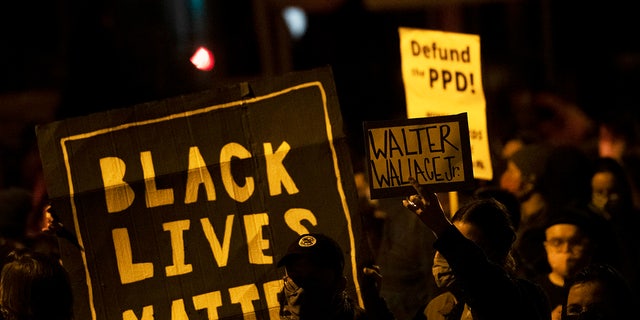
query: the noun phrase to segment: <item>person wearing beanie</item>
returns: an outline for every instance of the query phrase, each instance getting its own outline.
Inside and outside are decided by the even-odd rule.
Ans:
[[[591,195],[590,186],[590,178],[592,174],[592,164],[590,159],[582,149],[570,146],[554,146],[538,153],[544,155],[544,166],[536,177],[532,193],[527,199],[522,201],[522,212],[521,227],[518,231],[518,236],[515,246],[522,273],[529,277],[536,276],[547,271],[546,264],[546,254],[543,246],[544,236],[546,225],[553,219],[556,212],[568,206],[580,208],[593,213],[588,207]]]
[[[507,160],[506,170],[501,174],[499,182],[500,188],[506,190],[515,196],[519,202],[520,216],[516,239],[514,246],[514,257],[519,267],[518,274],[526,278],[530,278],[535,275],[533,263],[531,261],[532,256],[538,257],[543,249],[535,250],[540,239],[529,240],[531,231],[541,229],[544,219],[546,203],[544,196],[539,190],[539,178],[544,175],[548,159],[552,151],[552,146],[540,143],[532,143],[523,146],[512,154]]]
[[[544,174],[547,160],[551,153],[553,147],[543,144],[529,144],[522,147],[508,158],[506,168],[500,177],[499,186],[515,195],[521,204],[521,223],[526,226],[529,220],[533,218],[544,206],[544,200],[542,196],[538,191],[539,178]]]
[[[591,218],[589,212],[575,208],[565,208],[554,213],[553,217],[545,227],[543,244],[546,255],[546,261],[548,265],[548,272],[537,275],[533,280],[541,286],[547,295],[552,310],[552,319],[559,320],[561,307],[564,301],[565,291],[564,287],[566,282],[580,270],[598,258],[596,254],[598,244],[594,236],[595,221]]]
[[[551,151],[551,147],[543,144],[532,144],[530,145],[526,145],[521,148],[512,155],[509,160],[520,172],[522,179],[521,184],[515,185],[516,189],[510,189],[520,197],[526,197],[527,193],[535,186],[536,180],[539,176],[541,176],[545,168],[545,163]]]

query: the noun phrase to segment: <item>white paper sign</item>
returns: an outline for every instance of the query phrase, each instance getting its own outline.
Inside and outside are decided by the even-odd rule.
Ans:
[[[468,113],[469,130],[474,177],[478,179],[491,180],[493,176],[487,130],[486,105],[482,84],[480,52],[480,37],[477,35],[399,27],[402,70],[406,98],[407,118],[416,118]]]

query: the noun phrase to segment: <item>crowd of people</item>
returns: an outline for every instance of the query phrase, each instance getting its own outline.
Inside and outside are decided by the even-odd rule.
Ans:
[[[475,189],[456,212],[445,212],[441,203],[446,194],[434,194],[425,186],[415,185],[416,193],[401,201],[435,236],[427,246],[419,239],[412,240],[433,258],[431,284],[436,290],[422,289],[429,297],[402,295],[403,299],[396,299],[397,292],[384,290],[385,281],[380,292],[394,315],[405,314],[395,319],[617,319],[633,314],[633,306],[640,301],[638,277],[640,270],[640,239],[634,230],[640,217],[633,200],[637,191],[621,157],[615,158],[612,154],[591,156],[583,149],[573,146],[528,141],[523,143],[505,158],[505,166],[494,185],[485,185]],[[394,227],[395,217],[378,213],[388,226],[377,233],[379,243],[389,242],[385,229]],[[370,209],[361,211],[370,219],[377,219],[370,212],[385,210],[384,202],[372,201]],[[382,275],[393,273],[396,266],[380,258]],[[379,247],[378,257],[388,255],[388,248]],[[413,306],[414,316],[407,315],[407,306]]]
[[[0,320],[73,320],[73,296],[71,282],[67,269],[63,265],[59,255],[58,238],[53,217],[48,204],[39,200],[30,190],[16,187],[0,190]]]
[[[384,280],[390,273],[391,280],[382,282],[380,293],[397,319],[524,319],[528,317],[540,319],[620,319],[623,311],[633,315],[631,307],[640,301],[640,235],[635,229],[640,221],[640,181],[637,168],[638,160],[637,128],[632,125],[633,121],[614,122],[609,119],[595,122],[570,105],[571,112],[550,116],[538,123],[534,131],[519,131],[501,141],[495,151],[496,170],[492,181],[479,181],[473,190],[458,194],[460,209],[450,211],[450,197],[444,193],[435,195],[418,185],[416,195],[408,195],[403,205],[417,213],[411,220],[405,215],[395,214],[396,208],[386,199],[369,200],[369,209],[361,210],[366,220],[379,220],[375,232],[376,243],[382,243],[376,254]],[[495,257],[494,245],[500,241],[485,239],[487,234],[497,235],[499,223],[489,207],[482,209],[481,222],[491,221],[492,228],[477,222],[463,221],[482,205],[488,198],[498,201],[507,215],[514,234],[513,238],[504,235],[501,244],[510,248],[508,263]],[[405,282],[405,292],[417,292],[421,294],[405,294],[394,288],[398,287],[396,270],[404,271],[410,268],[384,258],[410,246],[418,247],[431,258],[431,263],[423,264],[424,256],[416,256],[406,250],[404,257],[412,257],[413,264],[405,261],[407,265],[419,266],[419,270],[403,274],[406,279],[421,277],[427,272],[433,272],[426,284]],[[466,251],[467,244],[456,244],[454,252],[448,252],[442,242],[459,241],[450,239],[450,233],[459,233],[477,245],[485,255]],[[415,239],[402,237],[403,244],[393,247],[399,237],[388,231],[404,227],[416,235]],[[455,226],[459,231],[442,232],[426,214],[438,216],[438,225]],[[482,267],[482,263],[490,263],[494,270],[474,275]],[[533,286],[532,290],[514,289],[520,282]],[[434,203],[441,203],[444,210],[434,207]],[[423,222],[422,228],[415,226],[415,221]],[[432,233],[433,237],[423,237],[424,232]],[[360,183],[360,188],[367,189],[366,183]],[[510,287],[512,294],[503,297]],[[485,301],[488,295],[496,300]],[[425,197],[431,197],[419,207]],[[392,199],[396,204],[404,199]],[[441,212],[447,221],[440,219]]]
[[[281,319],[377,319],[381,320],[486,319],[619,319],[640,301],[640,234],[635,229],[640,221],[640,181],[637,177],[634,137],[622,133],[609,123],[601,123],[590,141],[581,128],[566,128],[574,125],[589,126],[583,117],[573,122],[565,118],[564,127],[543,126],[544,134],[534,138],[527,134],[517,134],[501,143],[501,151],[495,159],[497,168],[494,181],[478,181],[474,190],[461,192],[456,200],[414,183],[415,192],[403,197],[371,200],[367,191],[366,171],[355,171],[362,236],[358,247],[362,269],[359,276],[364,305],[360,306],[346,291],[343,250],[334,240],[320,233],[300,235],[277,266],[284,269],[283,287],[278,297]],[[73,319],[73,300],[68,275],[56,250],[60,235],[41,184],[35,182],[32,189],[10,187],[0,191],[0,320]]]

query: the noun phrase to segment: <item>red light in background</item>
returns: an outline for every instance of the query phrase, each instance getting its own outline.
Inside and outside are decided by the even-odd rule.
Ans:
[[[194,53],[190,59],[191,63],[199,70],[208,71],[212,70],[215,64],[215,60],[213,55],[207,48],[203,47],[199,47],[195,53]]]

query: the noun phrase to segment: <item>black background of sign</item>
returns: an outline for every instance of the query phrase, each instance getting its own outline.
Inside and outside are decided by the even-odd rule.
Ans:
[[[312,211],[319,221],[317,227],[305,222],[308,231],[326,233],[339,241],[347,253],[356,252],[350,245],[350,237],[359,238],[357,225],[351,229],[346,217],[355,213],[356,194],[349,153],[342,130],[342,122],[331,72],[328,67],[219,89],[51,123],[37,128],[39,147],[45,170],[45,177],[52,201],[64,224],[72,231],[79,230],[86,256],[97,319],[121,319],[123,310],[133,309],[140,318],[143,306],[154,305],[155,319],[170,319],[172,300],[183,298],[190,319],[200,319],[205,313],[194,311],[191,296],[221,290],[223,305],[218,311],[221,318],[239,315],[240,307],[230,303],[227,288],[255,283],[262,298],[254,305],[259,317],[267,317],[262,283],[280,278],[283,272],[274,266],[297,234],[285,225],[283,215],[290,208],[304,208]],[[120,213],[107,213],[99,165],[99,158],[116,156],[126,163],[125,179],[136,193],[132,205]],[[232,161],[233,175],[240,186],[244,176],[254,176],[255,193],[245,202],[240,203],[229,197],[220,178],[219,153],[223,145],[232,142],[239,143],[252,154],[252,158]],[[134,262],[154,262],[154,278],[123,285],[120,283],[111,233],[113,228],[128,228]],[[285,140],[291,148],[283,163],[300,192],[289,196],[284,188],[282,195],[270,196],[264,160],[263,143],[271,143],[274,152]],[[217,200],[207,201],[204,188],[200,188],[198,202],[191,204],[183,203],[190,146],[198,146],[214,182]],[[242,216],[260,213],[269,214],[269,225],[262,229],[270,247],[262,253],[273,258],[273,264],[249,265]],[[184,232],[185,262],[193,265],[192,273],[167,278],[164,267],[173,264],[169,233],[162,230],[162,223],[189,219],[191,228]],[[72,274],[76,296],[76,319],[91,319],[83,263],[77,250],[65,245],[61,250],[63,261]],[[174,204],[146,209],[140,154],[151,150],[158,189],[173,188]],[[234,215],[229,258],[227,267],[218,267],[200,225],[200,218],[208,218],[221,242],[227,215]],[[60,139],[125,124],[136,123],[240,100],[240,104],[199,114],[130,127],[79,139],[71,139],[62,145]],[[250,100],[300,84],[318,81],[314,85],[259,100]],[[71,198],[62,148],[68,149],[68,163],[74,194]],[[72,204],[77,208],[78,226],[73,223]],[[323,106],[322,87],[326,92],[326,111]],[[330,143],[336,148],[336,169]],[[331,131],[332,141],[328,140],[327,129]],[[347,272],[352,262],[347,259]]]

